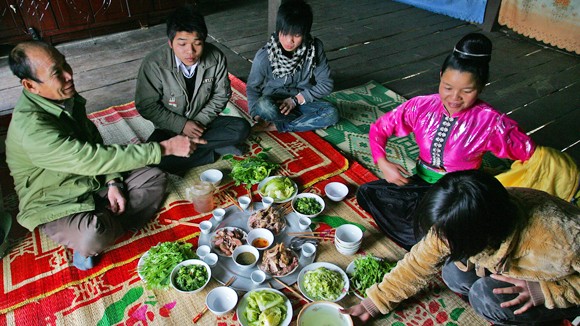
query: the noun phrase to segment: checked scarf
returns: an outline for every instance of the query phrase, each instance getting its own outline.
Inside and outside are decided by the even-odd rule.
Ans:
[[[266,46],[267,47],[268,57],[272,67],[272,73],[277,78],[281,78],[293,74],[300,69],[307,67],[310,69],[310,74],[314,72],[315,64],[314,60],[315,54],[315,45],[310,36],[306,37],[300,46],[294,52],[291,58],[289,58],[283,54],[283,50],[274,33],[271,36],[269,41]]]

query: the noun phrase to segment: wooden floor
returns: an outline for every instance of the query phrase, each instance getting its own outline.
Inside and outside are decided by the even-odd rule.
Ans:
[[[467,33],[482,31],[478,26],[442,15],[436,14],[393,1],[381,0],[310,0],[315,16],[312,33],[324,42],[335,81],[335,91],[375,80],[406,98],[437,92],[440,65],[458,40]],[[502,28],[486,34],[493,41],[494,49],[491,65],[491,80],[481,97],[519,122],[522,127],[538,144],[564,150],[580,162],[580,56],[555,49]],[[96,110],[133,100],[136,73],[143,57],[155,47],[166,42],[165,26],[158,26],[58,45],[74,69],[77,88],[89,101],[89,110]],[[208,41],[217,45],[224,51],[228,59],[229,71],[243,80],[247,79],[254,54],[267,40],[268,0],[207,0],[200,2],[210,33]],[[10,112],[19,95],[21,87],[9,71],[5,52],[0,62],[0,112]]]

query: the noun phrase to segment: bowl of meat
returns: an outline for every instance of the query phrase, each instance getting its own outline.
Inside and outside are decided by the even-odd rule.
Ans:
[[[295,272],[299,264],[298,256],[290,249],[285,247],[284,243],[279,243],[264,252],[261,263],[259,264],[258,268],[273,277],[284,277]]]
[[[243,230],[239,228],[235,227],[223,227],[215,231],[211,238],[211,247],[218,255],[227,257],[231,257],[234,251],[237,247],[242,245],[246,243],[247,233]]]
[[[274,235],[278,235],[286,226],[286,221],[284,217],[280,211],[275,208],[271,207],[264,210],[257,210],[249,217],[248,222],[248,228],[252,230],[258,228],[262,228],[270,230]]]

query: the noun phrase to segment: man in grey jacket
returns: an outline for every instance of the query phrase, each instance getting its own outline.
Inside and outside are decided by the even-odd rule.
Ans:
[[[168,44],[156,49],[145,57],[138,74],[135,100],[137,109],[143,117],[153,122],[155,130],[148,140],[159,141],[181,134],[194,138],[204,138],[208,144],[199,145],[196,151],[188,158],[169,156],[163,158],[158,166],[167,172],[181,174],[192,167],[214,162],[218,155],[229,154],[243,154],[239,146],[247,137],[250,131],[250,124],[242,118],[219,115],[225,107],[231,95],[230,82],[228,76],[226,58],[218,48],[205,42],[208,33],[204,17],[191,6],[187,5],[177,9],[168,17],[167,26]]]

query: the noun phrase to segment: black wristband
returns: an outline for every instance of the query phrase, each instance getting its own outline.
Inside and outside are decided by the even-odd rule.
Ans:
[[[121,182],[109,182],[106,184],[108,188],[112,187],[116,187],[122,189],[124,189],[124,184]]]
[[[292,96],[291,98],[295,105],[295,106],[299,106],[299,102],[296,96]]]

